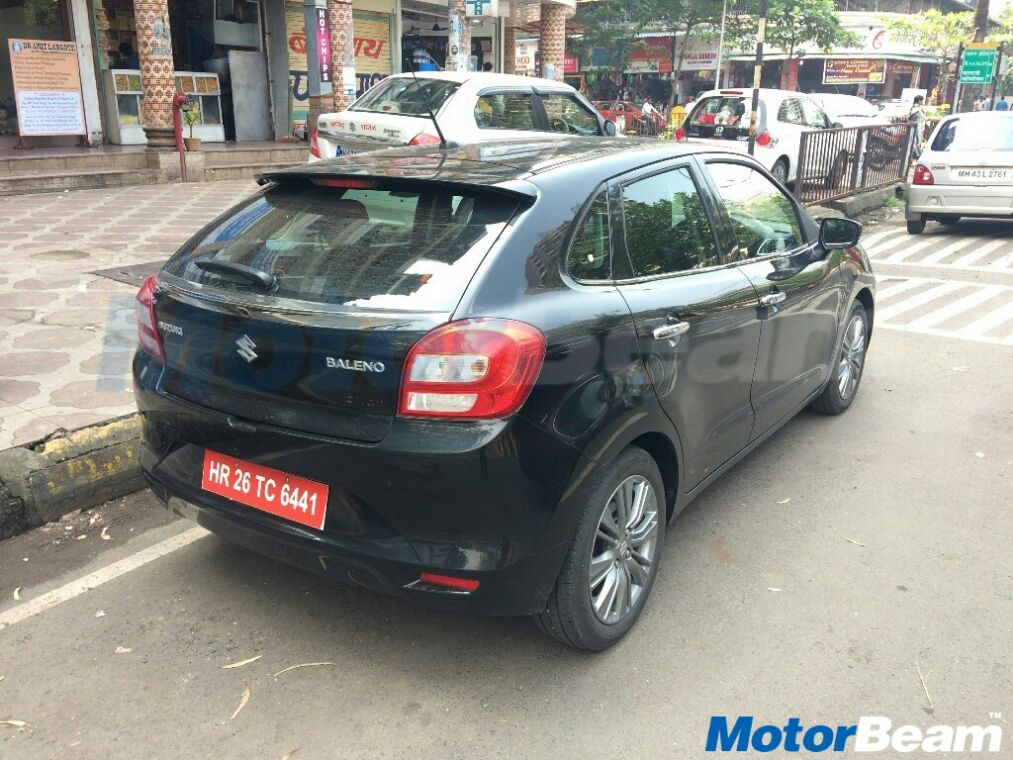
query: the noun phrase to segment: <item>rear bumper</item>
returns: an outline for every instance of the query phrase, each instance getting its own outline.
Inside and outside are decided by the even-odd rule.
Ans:
[[[440,608],[487,614],[523,615],[541,611],[554,584],[586,497],[586,489],[597,469],[580,452],[521,419],[465,426],[399,420],[378,445],[308,436],[235,419],[166,395],[141,381],[134,384],[142,421],[141,468],[151,488],[170,510],[195,521],[225,539],[306,570]],[[325,483],[330,487],[326,524],[323,531],[312,530],[200,489],[203,453],[207,449]],[[479,580],[479,589],[470,594],[438,591],[418,583],[422,571]]]
[[[906,219],[913,221],[918,220],[924,215],[955,215],[971,217],[1013,217],[1013,186],[910,185],[906,207]]]

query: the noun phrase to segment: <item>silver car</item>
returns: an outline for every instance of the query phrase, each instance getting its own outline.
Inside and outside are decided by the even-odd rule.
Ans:
[[[928,220],[934,220],[947,225],[956,224],[961,217],[1013,218],[1013,112],[972,112],[954,115],[941,120],[933,132],[915,167],[913,179],[908,195],[905,211],[908,233],[921,234]]]

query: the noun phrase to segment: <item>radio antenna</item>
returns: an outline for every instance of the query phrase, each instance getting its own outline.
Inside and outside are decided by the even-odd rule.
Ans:
[[[414,55],[411,60],[411,67],[410,69],[414,85],[421,92],[429,116],[435,128],[440,140],[440,146],[441,150],[447,149],[447,141],[437,121],[434,113],[427,93],[420,84],[416,76]]]

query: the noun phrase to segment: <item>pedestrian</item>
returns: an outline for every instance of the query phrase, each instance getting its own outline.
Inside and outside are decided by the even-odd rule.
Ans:
[[[974,98],[973,104],[973,111],[977,112],[983,110],[982,103],[982,97],[979,95]]]
[[[653,105],[649,97],[644,100],[641,110],[644,115],[647,116],[657,113],[657,111]]]
[[[912,141],[912,156],[915,160],[920,156],[921,150],[922,134],[926,121],[926,115],[924,109],[924,96],[918,95],[914,97],[911,109],[908,116],[908,122],[915,124],[914,135]]]
[[[1009,105],[1008,101],[1004,98],[1000,98],[995,102],[994,110],[999,111],[1009,111]]]
[[[992,110],[992,102],[991,97],[987,95],[982,95],[982,106],[981,110],[988,111]]]

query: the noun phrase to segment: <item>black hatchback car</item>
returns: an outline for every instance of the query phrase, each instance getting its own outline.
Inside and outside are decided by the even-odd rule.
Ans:
[[[647,601],[662,557],[666,526],[702,489],[807,405],[830,415],[846,410],[856,397],[872,327],[874,280],[854,222],[832,218],[816,223],[759,164],[744,155],[644,141],[602,138],[527,144],[506,142],[447,149],[392,149],[264,175],[262,191],[202,229],[142,287],[137,300],[140,346],[132,366],[143,427],[141,464],[152,489],[172,509],[231,541],[318,573],[443,608],[506,615],[533,615],[544,632],[574,647],[603,650],[630,629]]]

